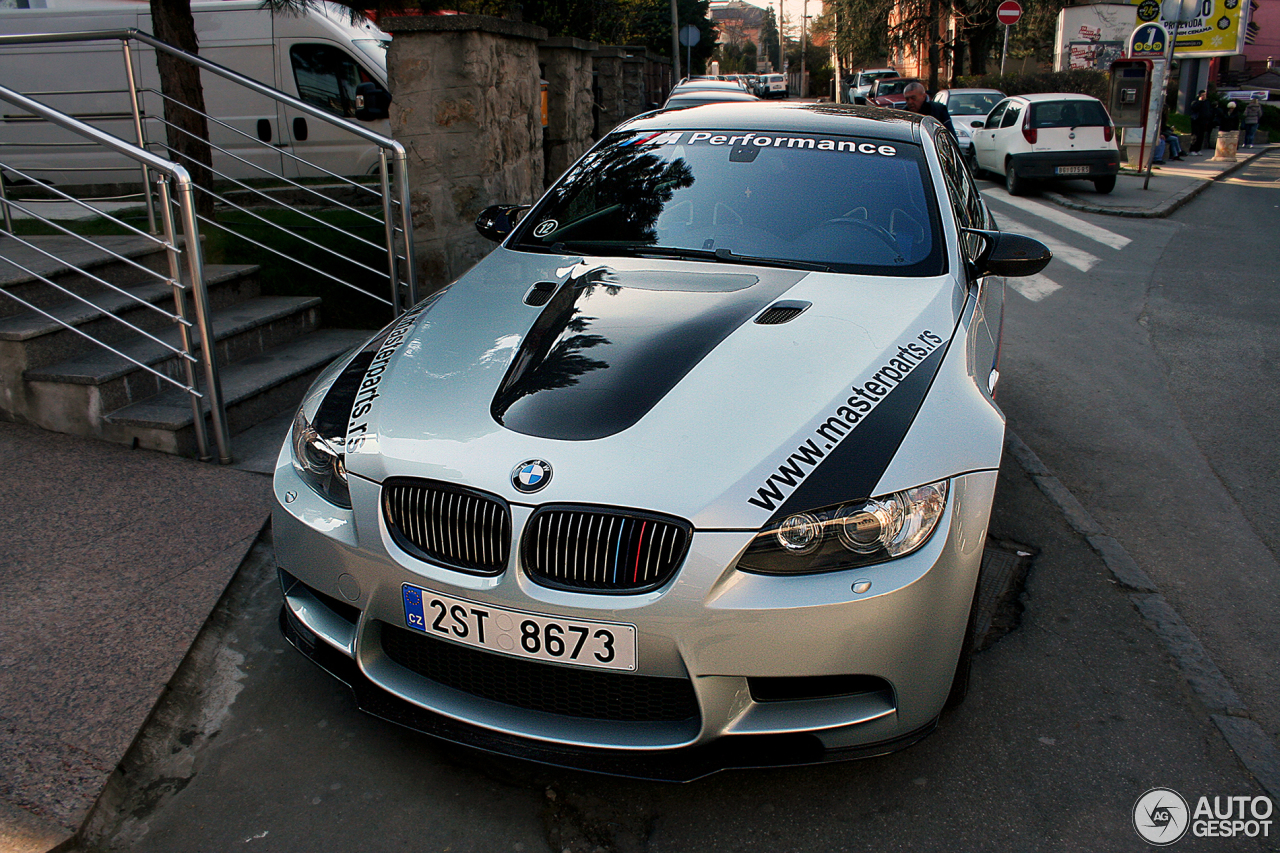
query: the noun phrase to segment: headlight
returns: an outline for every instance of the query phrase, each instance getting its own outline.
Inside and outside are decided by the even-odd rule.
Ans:
[[[738,568],[748,572],[768,574],[793,574],[827,572],[864,566],[904,556],[920,548],[930,537],[945,509],[948,490],[945,480],[853,504],[836,505],[819,510],[794,514],[761,530],[738,563]]]
[[[957,136],[959,139],[963,139],[965,140],[969,139],[971,135],[969,131],[963,128],[956,128]]]
[[[300,409],[294,420],[291,436],[294,467],[302,478],[311,488],[331,502],[349,510],[351,506],[344,456],[314,429]]]

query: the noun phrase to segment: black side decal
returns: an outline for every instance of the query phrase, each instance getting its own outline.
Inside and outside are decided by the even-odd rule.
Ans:
[[[871,498],[871,492],[896,454],[919,410],[949,346],[937,347],[921,362],[861,420],[851,432],[825,451],[813,439],[808,442],[811,451],[802,462],[820,456],[822,460],[806,474],[769,520],[769,525],[793,514],[839,503]],[[792,476],[801,472],[790,470]],[[797,463],[792,468],[804,468]]]

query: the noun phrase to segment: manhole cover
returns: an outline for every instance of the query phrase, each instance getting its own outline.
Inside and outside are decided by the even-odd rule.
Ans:
[[[975,650],[982,651],[1018,626],[1022,609],[1020,597],[1030,563],[1038,551],[1034,548],[1005,540],[998,540],[989,538],[984,549],[978,596],[978,612],[975,630]]]

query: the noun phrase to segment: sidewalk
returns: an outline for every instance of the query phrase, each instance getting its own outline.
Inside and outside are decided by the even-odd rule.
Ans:
[[[270,482],[262,475],[0,421],[0,463],[8,474],[0,483],[0,525],[9,532],[0,565],[0,848],[8,853],[46,853],[72,838],[147,718],[269,516]]]
[[[1068,181],[1051,184],[1041,193],[1045,199],[1064,207],[1087,212],[1118,216],[1145,218],[1162,218],[1167,217],[1215,182],[1235,172],[1272,150],[1280,150],[1280,143],[1239,151],[1236,161],[1213,160],[1209,151],[1203,156],[1185,156],[1184,161],[1170,161],[1154,167],[1148,186],[1145,190],[1146,175],[1122,170],[1113,191],[1106,195],[1095,192],[1088,181]]]

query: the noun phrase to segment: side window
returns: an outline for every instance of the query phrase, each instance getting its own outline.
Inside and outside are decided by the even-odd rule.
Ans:
[[[958,173],[966,171],[958,152],[946,132],[933,135],[945,181],[948,196],[958,227],[972,227],[969,212],[964,202],[964,194]]]
[[[1021,109],[1011,105],[1005,112],[1000,125],[1002,129],[1014,126],[1018,122],[1021,113]]]
[[[997,105],[988,116],[983,126],[988,129],[999,127],[1001,119],[1008,106],[1008,100]]]
[[[300,99],[341,117],[354,118],[357,107],[357,85],[362,82],[371,82],[371,78],[364,72],[351,57],[337,47],[321,44],[295,44],[290,49],[290,58]]]
[[[938,150],[947,192],[958,226],[980,229],[990,228],[986,207],[950,134],[942,131],[934,136]],[[983,246],[983,241],[979,236],[962,234],[960,238],[962,253],[966,258],[971,260],[977,257]]]

